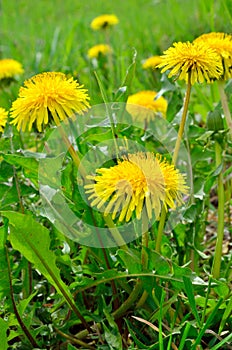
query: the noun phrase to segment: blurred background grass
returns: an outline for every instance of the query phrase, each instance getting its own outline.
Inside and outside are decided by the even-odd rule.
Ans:
[[[182,41],[191,40],[204,32],[215,31],[231,32],[232,16],[231,0],[118,0],[114,2],[105,0],[88,0],[84,1],[66,0],[39,0],[35,1],[29,0],[1,0],[0,24],[1,28],[0,57],[5,58],[10,57],[20,61],[24,65],[25,72],[19,85],[27,78],[39,72],[46,71],[62,71],[77,74],[81,82],[91,89],[91,80],[88,60],[86,55],[89,48],[94,45],[105,41],[104,33],[98,31],[94,32],[90,27],[90,23],[93,18],[104,13],[114,13],[121,22],[111,30],[111,41],[117,61],[116,66],[118,81],[122,80],[126,70],[131,61],[135,49],[137,53],[137,66],[142,82],[137,81],[137,86],[144,84],[140,62],[151,55],[160,54],[175,41]]]

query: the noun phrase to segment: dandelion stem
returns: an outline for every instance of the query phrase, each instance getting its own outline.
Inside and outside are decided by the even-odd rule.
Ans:
[[[212,268],[212,276],[215,278],[219,278],[220,276],[221,258],[222,254],[222,250],[224,231],[224,201],[225,203],[224,195],[223,174],[222,170],[218,176],[218,222],[217,239],[216,243],[215,252]],[[222,162],[222,150],[221,145],[216,140],[215,143],[216,166],[216,167],[220,166]]]
[[[34,349],[35,348],[39,348],[39,346],[29,330],[26,326],[23,320],[18,311],[14,297],[14,292],[12,282],[11,269],[10,265],[10,261],[9,257],[8,250],[7,246],[5,244],[5,250],[7,262],[8,275],[9,279],[10,292],[10,296],[14,312],[16,318],[22,330],[30,342]]]
[[[183,111],[178,133],[174,151],[172,161],[175,166],[176,164],[176,163],[180,147],[184,131],[185,124],[186,120],[189,102],[190,98],[191,88],[191,71],[190,73],[189,71],[188,76],[187,88],[184,102]]]
[[[143,231],[145,231],[142,235],[142,244],[141,259],[142,269],[145,270],[147,269],[148,262],[148,258],[146,250],[143,248],[147,248],[148,246],[149,237],[148,234],[148,219],[146,214],[144,215],[143,216]],[[135,309],[142,307],[142,306],[145,302],[148,296],[148,294],[146,290],[145,289],[141,297],[136,305]]]
[[[76,150],[74,148],[67,136],[62,126],[61,126],[58,128],[62,138],[64,142],[67,147],[68,151],[77,167],[79,172],[83,179],[86,179],[86,175],[87,175],[85,170],[81,162],[81,160],[78,155]]]
[[[158,254],[159,253],[161,252],[161,246],[162,238],[166,216],[167,212],[164,206],[163,205],[161,212],[160,219],[158,227],[158,231],[156,239],[156,243],[155,250]]]
[[[187,88],[184,101],[183,111],[181,120],[178,132],[177,138],[173,155],[172,160],[172,162],[175,166],[176,164],[180,147],[184,131],[187,114],[190,97],[191,89],[191,71],[190,73],[189,71],[188,76]],[[160,253],[161,249],[162,236],[167,213],[167,212],[163,205],[163,207],[161,213],[156,241],[156,246],[155,250],[159,253]]]
[[[148,239],[149,241],[148,232],[148,218],[145,212],[144,215],[142,217],[142,231],[143,229],[142,238],[142,245],[141,258],[141,262],[143,270],[146,270],[147,268],[148,259],[146,250],[143,248],[147,248],[148,246]]]
[[[115,318],[113,319],[117,319],[124,315],[127,310],[131,307],[138,297],[143,287],[143,282],[139,279],[138,279],[134,288],[129,296],[124,302],[117,310],[112,313],[112,316]]]
[[[225,118],[226,120],[227,126],[229,129],[229,133],[231,139],[232,137],[232,120],[228,104],[228,101],[227,96],[224,89],[224,82],[220,80],[218,80],[218,87],[221,100],[222,106],[224,113]]]
[[[106,223],[111,233],[113,238],[118,246],[122,249],[124,250],[128,250],[128,247],[126,243],[123,238],[119,232],[112,219],[110,215],[105,215],[107,216],[104,216],[105,223]]]

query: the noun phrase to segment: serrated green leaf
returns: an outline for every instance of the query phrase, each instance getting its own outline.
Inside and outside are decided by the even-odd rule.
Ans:
[[[38,161],[33,157],[28,157],[20,156],[12,154],[4,154],[3,157],[7,163],[17,166],[20,166],[26,170],[27,174],[29,174],[32,176],[38,176]]]
[[[68,344],[68,348],[66,349],[71,350],[76,350],[76,347],[72,346],[74,345]]]
[[[152,250],[148,248],[144,248],[147,254],[148,258],[148,269],[149,271],[153,271],[158,274],[163,275],[167,275],[169,272],[170,274],[170,267],[169,263],[165,260],[165,258],[153,250]]]
[[[121,249],[119,249],[117,253],[118,255],[122,260],[126,269],[128,269],[129,273],[135,274],[138,273],[142,272],[141,258],[137,251],[130,249],[126,251]]]
[[[32,294],[28,296],[28,298],[21,300],[18,305],[17,308],[20,315],[22,318],[24,311],[25,313],[25,310],[30,302],[34,297],[37,293],[37,291]]]
[[[10,230],[10,241],[14,249],[20,251],[22,255],[35,266],[35,268],[39,270],[55,288],[60,295],[64,297],[71,307],[79,314],[72,296],[68,288],[61,279],[59,270],[56,264],[56,255],[49,248],[51,243],[48,229],[41,225],[30,216],[14,212],[7,211],[0,214],[8,219]]]
[[[4,297],[9,296],[10,292],[10,285],[9,280],[8,267],[5,249],[6,238],[7,238],[6,234],[6,230],[4,226],[1,226],[0,229],[0,299],[1,301]]]
[[[1,317],[0,320],[0,332],[1,346],[1,350],[6,350],[8,349],[7,334],[8,326],[8,322],[4,321]]]
[[[14,249],[20,251],[26,258],[28,260],[35,265],[35,266],[48,280],[56,289],[62,296],[62,292],[57,284],[64,285],[60,278],[60,274],[58,269],[56,265],[56,257],[54,253],[49,249],[51,243],[48,229],[41,225],[30,216],[22,214],[15,212],[9,212],[2,212],[3,216],[8,218],[9,222],[10,232],[10,241]]]
[[[5,161],[1,161],[0,164],[0,181],[5,182],[3,181],[7,181],[10,177],[12,177],[14,173],[13,172],[13,168],[11,164],[9,164]],[[0,160],[2,156],[0,154]]]

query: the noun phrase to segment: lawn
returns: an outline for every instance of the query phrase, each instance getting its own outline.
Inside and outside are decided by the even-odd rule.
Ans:
[[[122,349],[179,350],[203,350],[232,349],[232,145],[232,8],[229,0],[214,0],[92,1],[55,1],[3,0],[0,4],[1,35],[0,58],[0,326],[1,350],[13,349],[70,350],[75,349],[118,350]]]

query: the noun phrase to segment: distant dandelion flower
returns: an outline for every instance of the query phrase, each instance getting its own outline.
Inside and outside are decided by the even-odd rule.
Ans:
[[[162,61],[162,60],[161,56],[156,55],[151,57],[150,57],[145,60],[142,65],[143,69],[155,69],[157,65],[161,63]]]
[[[99,30],[108,28],[117,24],[118,24],[119,20],[118,20],[117,16],[116,16],[112,14],[103,14],[93,19],[90,25],[93,30]]]
[[[0,62],[0,79],[14,78],[15,76],[20,75],[24,72],[21,63],[13,59],[1,59]]]
[[[200,36],[194,40],[194,43],[199,43],[201,42],[206,44],[211,48],[215,50],[220,57],[222,62],[223,70],[223,74],[220,78],[223,80],[228,80],[226,79],[232,78],[232,35],[224,33],[218,32],[210,32],[212,33],[207,33]]]
[[[89,58],[97,58],[101,55],[105,56],[106,55],[112,52],[112,50],[110,46],[105,44],[99,44],[94,46],[89,49],[87,54]]]
[[[84,85],[79,85],[77,81],[72,78],[67,78],[65,74],[58,72],[45,72],[40,74],[39,74],[24,82],[24,87],[20,87],[19,96],[13,103],[10,111],[12,120],[10,124],[17,125],[18,130],[26,131],[25,130],[28,125],[29,132],[32,128],[33,123],[36,123],[38,131],[42,131],[42,125],[47,125],[51,117],[54,120],[55,124],[59,125],[60,121],[64,121],[68,118],[74,118],[76,113],[82,114],[89,106],[87,90],[82,88]]]
[[[4,128],[6,124],[8,116],[8,113],[4,108],[0,107],[0,132],[2,133],[4,130]]]
[[[188,73],[191,73],[191,82],[192,86],[195,82],[203,83],[206,79],[206,83],[210,83],[212,80],[219,79],[223,72],[222,64],[219,56],[214,49],[210,48],[207,44],[200,42],[191,43],[189,42],[177,42],[179,43],[174,43],[172,47],[165,51],[162,57],[162,63],[158,65],[158,68],[162,68],[161,73],[165,72],[166,70],[170,70],[168,77],[177,76],[178,79],[188,80]]]
[[[164,117],[166,117],[166,113],[168,104],[166,99],[164,97],[160,96],[159,98],[155,99],[157,95],[157,93],[153,91],[147,90],[143,91],[141,91],[132,95],[129,96],[127,102],[127,110],[135,119],[140,120],[145,119],[148,121],[154,118],[155,114],[159,113]],[[140,108],[140,107],[144,107],[145,108]],[[140,106],[138,107],[135,106]]]
[[[131,218],[134,212],[137,219],[141,218],[143,208],[145,208],[148,218],[152,219],[153,212],[158,219],[162,206],[176,208],[175,200],[178,205],[182,203],[182,194],[186,194],[188,191],[183,175],[165,160],[162,160],[160,155],[155,155],[151,152],[145,153],[140,152],[135,154],[130,154],[126,157],[125,155],[116,165],[109,168],[101,168],[96,170],[96,176],[88,176],[88,179],[93,180],[93,183],[85,185],[85,189],[91,203],[91,207],[96,205],[99,210],[104,206],[104,215],[112,214],[112,220],[119,216],[118,220],[121,222],[125,220],[127,223]]]

